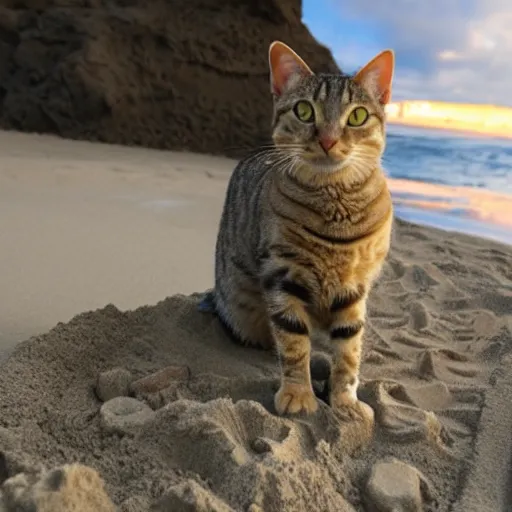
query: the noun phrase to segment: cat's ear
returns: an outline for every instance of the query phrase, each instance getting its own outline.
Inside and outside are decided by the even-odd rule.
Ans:
[[[306,63],[289,47],[285,44],[279,41],[274,41],[269,48],[269,60],[271,87],[271,92],[279,97],[285,90],[290,88],[297,84],[304,76],[312,75],[313,73]]]
[[[357,72],[353,80],[358,83],[364,88],[383,105],[387,104],[391,99],[391,92],[394,69],[394,52],[391,50],[384,50],[375,57]]]

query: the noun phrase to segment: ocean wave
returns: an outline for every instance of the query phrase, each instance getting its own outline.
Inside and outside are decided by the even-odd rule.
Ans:
[[[432,130],[388,127],[387,146],[383,161],[385,168],[390,178],[414,180],[437,184],[492,190],[498,192],[507,191],[512,193],[512,141],[501,140],[441,132]]]

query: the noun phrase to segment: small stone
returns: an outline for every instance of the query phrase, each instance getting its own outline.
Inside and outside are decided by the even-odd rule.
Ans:
[[[96,389],[97,396],[101,401],[106,402],[112,398],[129,395],[129,388],[133,378],[132,374],[127,370],[123,368],[116,368],[100,373],[97,380]]]
[[[187,380],[190,376],[190,369],[186,366],[169,366],[148,376],[142,378],[132,383],[131,388],[132,393],[136,394],[145,393],[155,393],[164,389],[171,385],[173,381],[180,380]]]
[[[251,447],[255,453],[261,454],[271,452],[272,450],[271,441],[268,439],[260,437],[258,437],[253,440],[251,444]]]
[[[127,397],[116,397],[103,404],[100,410],[100,415],[103,427],[106,431],[117,432],[122,434],[133,433],[144,425],[152,420],[155,414],[153,410],[147,405],[133,398]]]
[[[377,462],[373,467],[366,487],[367,497],[367,505],[372,512],[422,512],[424,499],[432,501],[432,494],[430,485],[424,476],[415,468],[396,459]]]

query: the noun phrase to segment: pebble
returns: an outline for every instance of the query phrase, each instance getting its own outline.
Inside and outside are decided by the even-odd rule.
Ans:
[[[417,469],[396,459],[388,461],[379,461],[373,467],[366,487],[368,506],[371,511],[376,512],[423,512],[423,498],[432,500],[432,494],[427,480]]]
[[[130,383],[132,382],[133,378],[132,374],[127,370],[123,368],[115,368],[110,370],[100,373],[97,380],[96,389],[96,393],[99,399],[104,402],[116,397],[124,396],[128,396],[129,394]]]
[[[265,438],[259,437],[254,439],[251,443],[251,447],[255,453],[261,454],[269,452],[272,452],[272,445],[270,440]]]
[[[190,376],[190,369],[186,366],[168,366],[154,373],[140,379],[132,383],[130,387],[132,393],[136,395],[142,393],[156,393],[170,386],[174,380],[187,380]]]
[[[103,404],[100,409],[100,417],[104,429],[111,432],[115,432],[123,434],[133,433],[141,427],[153,419],[155,412],[147,405],[133,398],[127,397],[116,397]]]

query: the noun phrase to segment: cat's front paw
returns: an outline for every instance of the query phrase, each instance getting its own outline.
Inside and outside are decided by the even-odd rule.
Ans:
[[[280,415],[287,414],[296,414],[302,412],[309,414],[314,413],[318,408],[317,400],[311,386],[301,384],[289,383],[283,383],[277,393],[276,393],[274,402],[276,410]]]
[[[332,408],[336,409],[347,408],[352,408],[356,406],[358,402],[357,393],[353,390],[346,390],[339,392],[331,392],[329,396],[329,402]]]
[[[331,408],[337,411],[338,415],[345,420],[362,420],[368,422],[373,423],[374,419],[374,413],[372,408],[365,403],[358,400],[356,393],[351,390],[346,390],[336,393],[331,393],[329,396],[329,401]]]
[[[352,408],[358,404],[357,390],[359,385],[359,379],[356,377],[349,382],[342,380],[337,382],[332,378],[330,384],[329,401],[331,407],[335,409]]]

